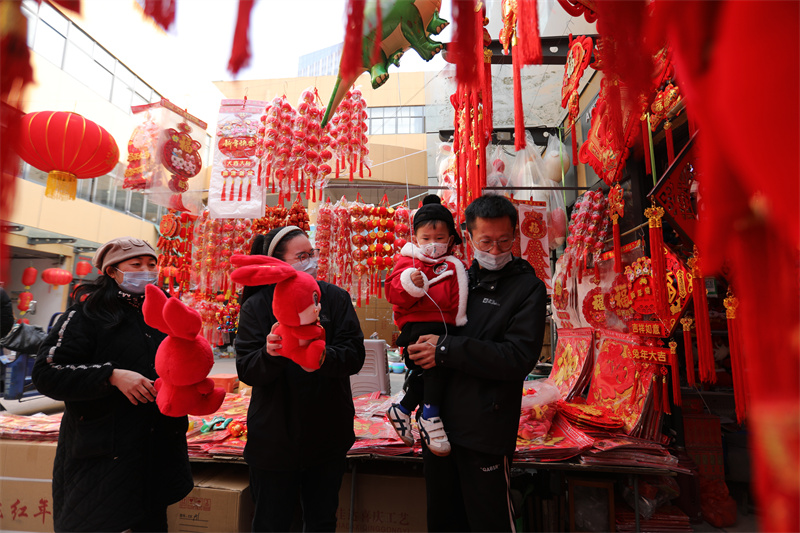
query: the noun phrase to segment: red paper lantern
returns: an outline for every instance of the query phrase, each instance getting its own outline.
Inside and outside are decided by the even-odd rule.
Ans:
[[[92,271],[92,264],[87,261],[79,261],[76,266],[76,275],[80,277],[84,277]]]
[[[22,284],[27,288],[33,285],[36,281],[38,273],[37,269],[31,266],[26,268],[23,272],[22,279]]]
[[[42,272],[42,280],[51,285],[56,286],[69,284],[73,278],[72,274],[66,270],[58,268],[48,268]]]
[[[114,139],[104,128],[76,113],[59,111],[39,111],[22,116],[18,146],[18,152],[21,158],[33,166],[48,173],[48,177],[45,196],[58,199],[76,199],[77,179],[85,179],[99,177],[113,170],[119,159],[119,149]]]
[[[28,310],[33,297],[32,293],[27,291],[20,293],[18,300],[17,309],[22,313],[20,314],[25,314]]]

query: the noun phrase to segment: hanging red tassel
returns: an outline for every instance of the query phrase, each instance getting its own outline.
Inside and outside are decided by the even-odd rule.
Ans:
[[[228,65],[228,71],[235,76],[240,70],[248,65],[250,61],[251,55],[249,36],[248,37],[252,9],[254,4],[254,0],[239,0],[238,9],[237,20],[235,28],[231,53]]]
[[[741,340],[739,337],[739,330],[736,318],[736,313],[739,303],[729,286],[727,293],[727,297],[723,300],[726,311],[731,364],[734,387],[735,408],[738,422],[741,423],[745,420],[747,411],[747,389],[745,373],[745,361],[741,352]]]
[[[526,147],[525,130],[525,120],[523,107],[521,83],[521,61],[520,55],[517,51],[516,47],[512,47],[513,79],[514,106],[515,142],[515,150],[520,151]],[[573,148],[575,148],[575,136],[573,132]]]
[[[478,68],[482,63],[475,63],[475,49],[482,44],[476,39],[475,22],[475,0],[460,0],[453,3],[452,7],[455,24],[454,39],[448,53],[456,67],[456,80],[458,84],[465,84],[469,86],[477,86],[478,80]]]
[[[608,197],[608,204],[610,215],[612,220],[613,240],[614,268],[615,273],[622,273],[621,243],[621,239],[619,222],[619,218],[624,216],[624,193],[620,185],[617,183],[610,189]]]
[[[696,383],[694,369],[694,360],[692,342],[691,329],[693,320],[687,317],[680,320],[683,328],[683,332],[685,353],[685,361],[688,385],[695,386]]]
[[[376,5],[376,12],[377,22],[375,34],[375,38],[371,55],[370,60],[372,64],[376,64],[380,60],[381,54],[382,30],[383,32],[381,0],[377,0]]]
[[[680,384],[679,365],[677,353],[677,343],[673,340],[669,341],[670,355],[670,369],[672,376],[672,380],[673,402],[675,406],[682,406],[682,397],[680,389]]]
[[[645,210],[645,215],[649,221],[649,228],[651,261],[652,277],[655,293],[657,314],[660,316],[665,316],[668,303],[666,289],[666,264],[664,256],[663,241],[663,233],[661,219],[664,213],[663,208],[655,206],[654,201],[652,206]]]
[[[688,261],[693,273],[693,293],[696,333],[698,348],[698,361],[700,381],[704,383],[716,383],[716,376],[710,328],[710,324],[705,284],[700,267],[699,253],[695,245],[694,252],[694,257]]]
[[[362,48],[365,0],[348,0],[347,7],[347,19],[345,35],[340,65],[339,77],[344,80],[354,80],[363,69]]]
[[[644,153],[644,157],[646,169],[646,175],[652,175],[651,159],[649,137],[649,122],[645,113],[641,116],[642,137],[642,141]]]
[[[653,382],[652,387],[653,411],[661,411],[662,407],[662,390],[660,376],[659,372],[657,371],[652,378]]]
[[[666,365],[660,365],[661,381],[661,386],[662,390],[661,395],[662,405],[661,410],[666,414],[671,414],[671,408],[669,398],[669,389],[668,382],[667,378],[668,370]]]
[[[175,0],[145,0],[144,5],[144,14],[153,18],[154,22],[167,32],[175,20],[176,4]]]
[[[673,136],[671,126],[671,124],[668,119],[663,126],[665,134],[667,150],[668,160],[668,166],[673,162],[675,158],[675,154]]]
[[[537,0],[517,0],[517,27],[516,36],[518,43],[517,47],[521,53],[521,64],[525,65],[542,64],[542,56],[541,41],[539,31]]]

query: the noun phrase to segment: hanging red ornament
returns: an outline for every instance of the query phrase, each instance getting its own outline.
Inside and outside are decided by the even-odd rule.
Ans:
[[[21,315],[23,315],[27,312],[30,307],[30,304],[33,298],[33,294],[28,291],[23,291],[25,292],[20,293],[18,299],[17,309],[19,310]]]
[[[55,287],[68,284],[72,281],[73,277],[69,271],[59,268],[48,268],[42,272],[42,280]]]
[[[37,269],[31,266],[24,269],[22,277],[22,284],[27,288],[33,285],[36,281],[38,273]]]
[[[726,310],[731,364],[734,388],[735,407],[738,422],[741,423],[745,420],[747,411],[747,392],[746,363],[743,355],[741,351],[741,341],[738,322],[737,323],[736,311],[739,305],[739,301],[734,295],[731,287],[728,287],[727,295],[723,302]]]
[[[119,160],[119,150],[113,137],[104,128],[76,113],[57,111],[41,111],[26,114],[21,121],[21,133],[17,148],[21,158],[38,169],[48,173],[45,196],[57,199],[75,199],[77,190],[77,179],[85,179],[98,177],[112,171]]]
[[[93,267],[88,261],[79,261],[76,265],[75,271],[78,277],[83,277],[87,275],[91,272]]]

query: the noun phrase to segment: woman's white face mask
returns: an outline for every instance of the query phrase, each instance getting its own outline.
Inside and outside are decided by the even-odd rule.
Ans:
[[[131,294],[139,295],[144,294],[146,285],[156,283],[157,279],[157,272],[153,271],[124,271],[116,269],[123,274],[123,280],[117,284],[122,290]]]

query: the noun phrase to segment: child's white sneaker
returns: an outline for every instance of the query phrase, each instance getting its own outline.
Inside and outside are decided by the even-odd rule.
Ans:
[[[438,456],[445,456],[449,455],[451,449],[450,444],[445,431],[440,417],[434,417],[430,419],[422,417],[418,418],[420,429],[420,434],[425,443],[432,453]]]
[[[405,414],[400,408],[398,404],[393,403],[387,411],[386,415],[396,432],[399,438],[408,446],[413,446],[414,440],[411,429],[411,418],[409,414]]]

